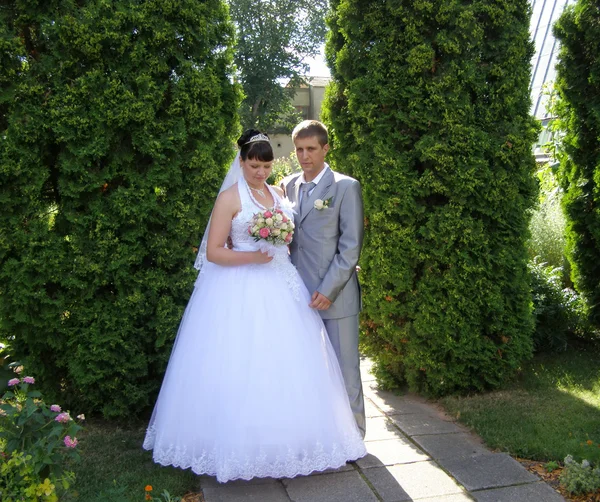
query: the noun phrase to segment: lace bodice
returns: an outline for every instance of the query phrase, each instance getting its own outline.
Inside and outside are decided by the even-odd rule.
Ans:
[[[243,251],[253,251],[261,249],[267,249],[273,260],[265,265],[249,265],[260,267],[264,266],[275,267],[283,276],[294,293],[295,297],[299,300],[300,277],[289,259],[289,252],[287,246],[276,246],[262,242],[256,242],[253,237],[249,235],[248,229],[253,216],[258,212],[268,209],[257,201],[252,194],[244,178],[242,176],[238,182],[238,191],[241,203],[241,211],[233,218],[230,234],[234,250]],[[281,209],[287,217],[293,220],[294,213],[291,203],[286,199],[281,198],[270,186],[269,189],[275,202],[275,208]]]
[[[259,249],[259,244],[248,234],[248,228],[253,217],[257,212],[269,209],[258,202],[254,197],[243,176],[238,182],[238,191],[241,203],[241,211],[233,218],[230,234],[231,239],[235,249],[242,250],[255,250]],[[290,204],[284,200],[269,186],[269,190],[272,195],[275,202],[275,207],[283,210],[290,219],[294,219]],[[277,246],[276,251],[287,254],[287,246]]]

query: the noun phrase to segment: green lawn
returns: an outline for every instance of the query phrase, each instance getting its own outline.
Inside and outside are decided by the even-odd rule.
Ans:
[[[498,391],[465,397],[448,397],[440,401],[450,414],[476,431],[491,448],[507,452],[514,456],[546,461],[555,460],[561,462],[568,453],[580,460],[585,458],[596,463],[600,461],[600,350],[584,346],[558,354],[539,355],[527,364],[519,379]]]
[[[86,424],[85,431],[78,437],[82,460],[73,467],[77,477],[75,488],[76,500],[88,502],[140,502],[144,500],[145,486],[150,485],[154,488],[152,493],[156,501],[163,491],[167,490],[171,496],[182,496],[186,493],[198,491],[199,483],[198,476],[187,470],[159,466],[152,462],[151,453],[142,449],[145,423],[122,426],[98,421]]]

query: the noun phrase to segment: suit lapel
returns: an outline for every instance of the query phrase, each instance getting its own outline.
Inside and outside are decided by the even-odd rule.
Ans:
[[[300,220],[302,222],[310,212],[314,210],[314,202],[318,199],[323,199],[329,190],[334,180],[334,176],[332,171],[329,168],[310,196],[308,200],[309,208],[306,213],[301,215]],[[296,198],[298,195],[296,192]],[[299,185],[301,183],[296,183]]]
[[[299,192],[301,183],[300,182],[301,176],[299,174],[293,182],[290,187],[290,192],[289,197],[290,201],[294,204],[294,209],[299,217],[299,207],[298,203],[299,197]]]

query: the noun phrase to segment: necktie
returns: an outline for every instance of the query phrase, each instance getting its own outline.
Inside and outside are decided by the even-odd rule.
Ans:
[[[309,197],[309,193],[316,185],[313,181],[308,183],[302,183],[301,188],[302,195],[300,207],[300,214],[303,215],[307,213],[309,209],[309,205],[308,201]]]

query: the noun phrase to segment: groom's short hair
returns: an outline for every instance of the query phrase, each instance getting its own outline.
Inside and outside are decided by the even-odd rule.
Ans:
[[[328,132],[326,126],[322,123],[316,120],[305,120],[298,124],[292,132],[292,139],[295,143],[296,138],[303,138],[316,137],[321,147],[328,144]]]

